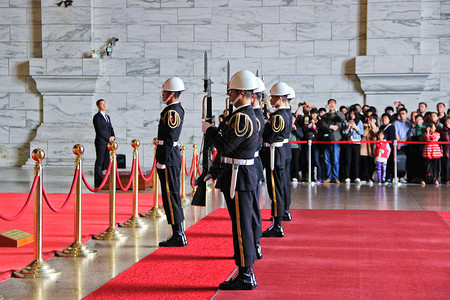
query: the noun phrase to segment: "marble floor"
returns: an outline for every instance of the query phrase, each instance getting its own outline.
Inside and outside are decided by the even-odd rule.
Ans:
[[[90,249],[98,250],[99,254],[91,259],[79,258],[75,259],[54,257],[48,260],[49,264],[56,269],[62,271],[61,275],[54,279],[24,279],[12,278],[0,283],[0,299],[81,299],[144,257],[156,250],[158,242],[164,239],[170,234],[170,230],[164,218],[148,218],[144,220],[151,226],[143,229],[122,229],[130,238],[122,242],[114,242],[90,240],[87,244]],[[433,185],[425,186],[404,184],[381,186],[377,185],[335,184],[316,184],[300,183],[292,186],[292,209],[357,209],[380,210],[427,210],[450,211],[450,185]],[[0,175],[0,192],[28,192],[33,178],[33,168],[2,168]],[[219,190],[211,190],[208,195],[207,207],[194,207],[189,205],[185,206],[185,228],[190,227],[206,215],[218,208],[224,207],[224,200]],[[73,175],[73,168],[45,168],[43,177],[47,192],[68,192]],[[270,202],[264,185],[260,201],[261,208],[270,208]],[[92,172],[85,171],[88,182],[93,182]],[[144,193],[153,193],[151,188]]]

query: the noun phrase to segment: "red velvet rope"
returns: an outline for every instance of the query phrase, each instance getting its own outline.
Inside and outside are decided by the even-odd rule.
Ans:
[[[193,156],[193,157],[190,170],[188,173],[187,168],[187,166],[185,158],[184,157],[185,167],[185,172],[188,177],[191,177],[193,173],[195,157],[196,157],[194,153]]]
[[[120,189],[125,192],[129,189],[131,185],[133,180],[133,176],[135,171],[135,158],[133,158],[132,164],[132,168],[130,176],[128,183],[125,188],[123,186],[121,182],[118,169],[116,169],[116,174],[117,180],[119,184]]]
[[[74,190],[78,179],[79,170],[78,167],[75,171],[74,177],[71,188],[68,195],[66,199],[62,205],[59,209],[56,208],[52,205],[46,192],[45,189],[44,185],[42,185],[43,191],[43,195],[46,202],[50,209],[54,212],[58,213],[62,211],[66,206],[71,199],[73,195]]]
[[[112,163],[110,160],[107,171],[104,177],[102,182],[98,188],[97,189],[93,189],[88,183],[85,177],[84,172],[82,172],[82,179],[85,185],[90,191],[95,193],[96,192],[100,191],[104,186],[110,174],[111,169],[112,165]]]
[[[313,144],[350,144],[359,143],[363,144],[380,143],[393,143],[393,141],[383,141],[373,140],[375,141],[369,140],[365,140],[363,141],[312,141]],[[397,141],[398,144],[450,144],[450,141]],[[289,141],[290,144],[305,144],[308,142],[306,141]]]
[[[1,214],[0,215],[0,219],[7,221],[14,221],[21,217],[23,215],[25,211],[28,207],[31,202],[32,196],[34,195],[37,185],[39,176],[35,176],[32,187],[28,195],[28,197],[24,205],[20,211],[19,212],[19,213],[12,217],[7,217]]]
[[[152,170],[149,176],[150,177],[145,177],[143,173],[139,162],[138,166],[139,172],[139,173],[142,179],[146,182],[150,181],[152,178],[154,174],[156,167],[156,156],[153,162]]]

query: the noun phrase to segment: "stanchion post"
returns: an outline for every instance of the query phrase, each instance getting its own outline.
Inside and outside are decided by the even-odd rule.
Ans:
[[[153,178],[153,206],[148,212],[141,216],[146,217],[161,217],[165,215],[164,211],[160,208],[159,207],[159,202],[158,204],[159,199],[158,182],[158,176],[156,168],[154,171]],[[155,158],[156,156],[157,142],[157,138],[153,138],[153,144],[155,145],[154,156]]]
[[[114,141],[108,143],[108,149],[111,151],[110,156],[112,164],[109,182],[109,226],[104,232],[99,235],[95,235],[93,239],[100,240],[122,240],[128,237],[124,235],[117,229],[115,220],[116,184],[117,161],[116,156],[116,151],[119,145]]]
[[[396,184],[398,183],[398,177],[397,160],[397,144],[398,146],[397,140],[395,140],[393,141],[394,155],[394,176],[393,183]]]
[[[88,247],[81,241],[82,219],[82,177],[82,156],[84,152],[84,147],[80,144],[75,144],[72,150],[75,155],[76,155],[75,166],[78,171],[77,182],[75,188],[75,194],[74,217],[74,242],[65,249],[61,251],[56,252],[56,255],[62,257],[90,257],[97,254],[97,251],[88,249]]]
[[[138,210],[138,191],[139,185],[138,187],[139,173],[139,156],[138,149],[140,145],[140,141],[136,139],[131,140],[131,145],[133,148],[134,172],[132,180],[133,180],[132,184],[133,194],[133,213],[132,217],[125,222],[119,225],[119,227],[130,228],[143,228],[149,226],[139,217]]]
[[[34,149],[32,152],[32,159],[36,162],[34,170],[34,176],[38,177],[37,188],[34,193],[34,260],[24,268],[19,271],[14,272],[14,276],[22,278],[52,278],[62,274],[48,265],[42,258],[42,238],[43,234],[42,229],[43,221],[42,214],[43,206],[42,208],[43,200],[42,202],[43,194],[43,186],[42,161],[45,157],[45,152],[41,149]]]
[[[186,147],[182,145],[181,150],[182,161],[181,170],[181,199],[184,204],[186,204],[190,202],[191,198],[186,195],[185,180],[186,161],[185,151]]]
[[[195,143],[193,146],[193,175],[192,175],[195,179],[197,176],[197,146]],[[189,192],[189,196],[193,197],[197,189],[197,186],[194,186],[193,190],[190,194]]]
[[[308,182],[311,183],[312,181],[312,140],[309,139],[307,142],[308,148]]]

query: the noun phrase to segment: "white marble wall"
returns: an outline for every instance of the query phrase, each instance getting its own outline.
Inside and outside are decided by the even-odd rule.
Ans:
[[[95,111],[94,99],[106,98],[119,143],[119,152],[126,153],[130,163],[131,153],[130,141],[137,137],[142,143],[140,152],[145,166],[150,166],[153,158],[153,140],[161,108],[160,87],[166,78],[177,75],[185,81],[187,91],[180,97],[187,112],[182,139],[188,147],[188,156],[192,153],[192,144],[201,142],[200,124],[202,91],[203,51],[208,51],[210,72],[215,83],[213,87],[214,110],[217,116],[224,108],[227,59],[231,64],[232,73],[244,68],[262,72],[268,87],[279,80],[284,80],[294,87],[299,101],[306,100],[317,106],[323,106],[328,98],[332,97],[338,100],[338,104],[348,105],[359,102],[383,107],[399,100],[407,103],[408,107],[415,108],[420,100],[427,101],[432,108],[439,100],[449,104],[450,94],[450,6],[446,0],[366,0],[157,0],[75,0],[70,8],[56,7],[55,0],[0,0],[0,165],[21,165],[26,161],[40,123],[63,122],[61,115],[68,114],[91,127],[90,119]],[[77,76],[100,75],[91,105],[91,111],[86,113],[85,108],[68,105],[61,109],[53,106],[70,98],[51,98],[53,107],[47,106],[30,75],[46,74]],[[360,93],[360,79],[357,74],[381,74],[386,73],[427,74],[422,91],[414,94],[395,94],[371,93],[366,97]],[[104,56],[100,70],[86,58],[81,66],[72,60],[88,56],[91,50],[104,50],[107,41],[113,36],[119,38],[112,60]],[[73,144],[57,149],[49,143],[50,154],[73,156],[70,150]],[[29,59],[42,57],[50,61],[44,66],[38,63],[30,66]],[[91,129],[82,138],[87,141],[94,139]],[[396,77],[396,81],[408,86],[409,80]]]

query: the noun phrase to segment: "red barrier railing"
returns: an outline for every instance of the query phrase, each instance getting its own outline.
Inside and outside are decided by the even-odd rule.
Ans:
[[[47,204],[52,211],[58,213],[62,211],[64,209],[71,199],[73,195],[78,178],[79,171],[78,167],[75,171],[74,177],[71,188],[68,195],[66,199],[62,205],[59,209],[53,206],[49,199],[49,198],[45,190],[44,184],[42,185],[43,195],[44,198]]]
[[[107,172],[106,173],[103,179],[103,180],[98,188],[94,189],[89,185],[85,177],[84,172],[82,172],[82,178],[85,185],[91,192],[97,192],[101,190],[103,188],[107,181],[111,171],[112,163],[111,161],[108,166]]]
[[[142,170],[141,167],[140,162],[138,166],[139,172],[139,173],[142,179],[146,182],[150,181],[152,178],[156,168],[156,158],[155,156],[153,163],[152,170],[149,176],[148,177],[144,177],[146,176],[144,175]]]
[[[35,176],[32,186],[26,201],[24,205],[19,212],[19,213],[12,217],[8,217],[2,214],[0,214],[0,219],[7,221],[14,221],[18,219],[23,215],[25,211],[28,207],[30,203],[36,189],[39,177],[37,176]]]
[[[132,179],[135,171],[135,161],[136,161],[133,157],[132,166],[130,177],[126,186],[127,187],[123,187],[123,185],[120,179],[119,173],[118,169],[116,169],[116,173],[117,181],[121,190],[125,192],[126,191],[128,191],[132,183]]]

